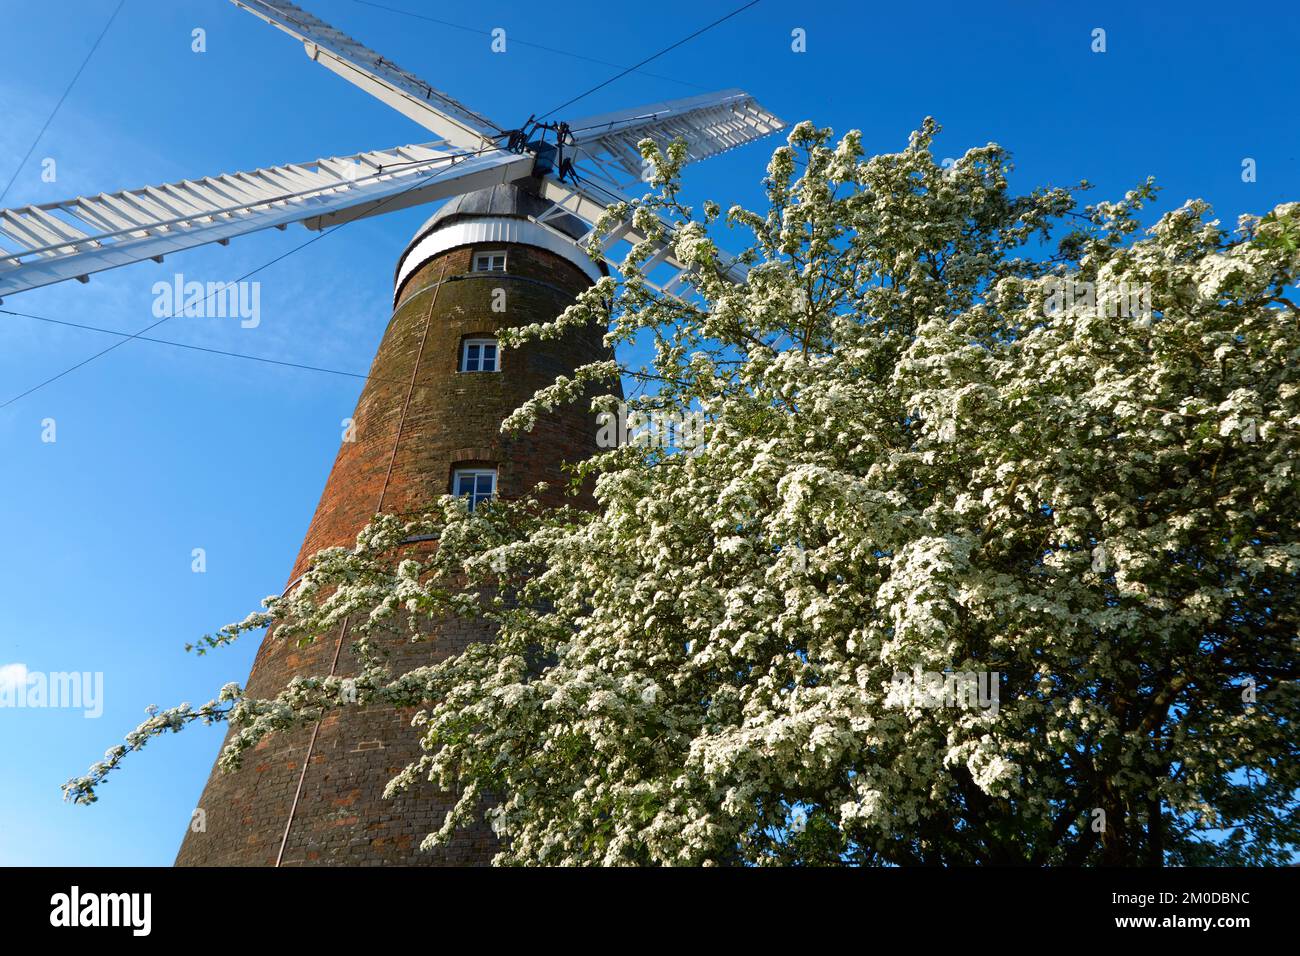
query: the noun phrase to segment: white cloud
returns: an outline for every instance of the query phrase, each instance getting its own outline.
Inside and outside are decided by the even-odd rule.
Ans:
[[[7,691],[25,687],[27,681],[28,669],[24,663],[11,663],[0,666],[0,691]]]

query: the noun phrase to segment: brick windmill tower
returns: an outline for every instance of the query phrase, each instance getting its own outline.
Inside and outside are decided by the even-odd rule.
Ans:
[[[527,435],[502,437],[501,419],[556,375],[610,355],[597,327],[505,352],[496,339],[502,328],[555,317],[602,272],[574,246],[531,220],[548,206],[526,184],[497,186],[453,199],[421,227],[398,260],[394,311],[355,411],[355,441],[343,443],[292,572],[292,584],[320,547],[349,546],[374,513],[417,514],[435,497],[453,491],[472,503],[493,495],[516,497],[543,480],[558,487],[566,480],[561,465],[595,453],[595,418],[576,403],[547,416]],[[439,827],[450,800],[425,790],[383,800],[384,783],[420,753],[409,715],[380,708],[345,708],[310,730],[273,735],[233,774],[214,769],[199,804],[206,816],[206,831],[187,833],[176,862],[181,865],[401,864],[486,862],[492,853],[492,835],[485,829],[461,833],[449,849],[419,853],[422,837]],[[356,674],[361,669],[349,653],[345,627],[304,649],[268,634],[247,683],[252,696],[274,696],[294,675]],[[447,621],[433,624],[426,643],[410,645],[400,633],[387,645],[396,666],[426,664],[492,635],[482,621]],[[552,226],[579,236],[586,226],[577,220],[552,220]]]
[[[563,123],[530,122],[518,130],[500,127],[289,2],[231,1],[304,43],[308,56],[438,135],[429,143],[0,211],[0,296],[149,259],[292,222],[317,230],[429,201],[451,199],[417,231],[397,261],[393,313],[354,413],[354,440],[343,443],[290,576],[292,585],[321,547],[349,545],[374,514],[417,514],[442,493],[462,495],[471,507],[487,497],[524,495],[539,482],[563,485],[562,464],[596,452],[596,421],[583,402],[556,410],[517,438],[499,434],[501,419],[558,375],[609,356],[601,329],[592,328],[510,351],[497,342],[501,329],[552,319],[607,270],[614,244],[644,242],[645,236],[628,220],[605,236],[599,263],[588,256],[591,224],[642,177],[639,140],[685,140],[690,162],[748,143],[785,125],[743,92],[731,90]],[[200,802],[207,828],[185,835],[177,865],[460,864],[488,862],[496,844],[487,828],[463,832],[444,850],[420,853],[422,837],[439,827],[452,796],[414,790],[391,800],[381,798],[385,783],[419,752],[408,718],[383,708],[346,708],[301,732],[273,735],[231,775],[214,769]],[[251,697],[274,697],[293,677],[356,674],[345,623],[337,632],[303,648],[267,635],[246,685]],[[394,670],[438,660],[492,635],[479,621],[432,622],[428,641],[414,644],[396,638],[389,649]],[[669,228],[645,269],[651,283],[667,295],[690,294],[690,275],[671,253]],[[721,266],[739,279],[742,268],[725,256]]]

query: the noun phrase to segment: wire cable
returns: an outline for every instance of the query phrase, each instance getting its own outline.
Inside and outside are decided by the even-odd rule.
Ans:
[[[757,4],[760,0],[750,0],[748,2],[681,39],[650,56],[645,58],[632,66],[622,69],[619,73],[594,87],[570,99],[542,115],[538,120],[543,120],[547,117],[598,91],[630,73],[637,71],[641,67],[666,54],[743,12]],[[128,335],[120,341],[96,353],[23,392],[0,405],[0,410],[10,405],[56,381],[120,347],[128,342],[141,337],[146,333],[175,317],[175,312],[164,317],[133,334]],[[349,222],[344,222],[320,234],[249,272],[233,281],[240,282],[258,273],[319,240],[345,226]],[[410,190],[420,185],[442,172],[440,170],[418,180],[405,190],[395,194],[377,205],[374,211],[378,211],[386,204],[403,195]],[[92,54],[115,17],[123,4],[126,0],[119,0],[119,5],[111,18],[91,51]],[[395,8],[383,7],[379,4],[371,3],[366,0],[354,0],[354,2],[362,3],[399,13],[409,13]],[[489,150],[499,148],[495,145],[468,154],[464,154],[454,158],[465,158],[476,155]],[[65,99],[71,88],[71,83],[64,93]],[[78,70],[78,77],[86,65],[83,61],[82,68]],[[422,19],[433,19],[411,14]],[[248,356],[238,356],[246,358],[257,360]],[[208,299],[216,292],[209,294]],[[322,371],[332,371],[324,369],[318,369]],[[341,374],[356,374],[354,373],[337,373]],[[31,149],[35,148],[35,141]],[[180,343],[166,343],[180,345]],[[1,313],[9,310],[0,310]],[[100,332],[109,330],[96,330]],[[125,333],[112,333],[116,335]],[[72,80],[75,84],[76,77]],[[45,126],[49,125],[48,119]],[[39,141],[39,133],[36,141]],[[86,62],[90,61],[88,56]],[[61,98],[60,105],[64,98]],[[55,110],[57,113],[58,105]]]
[[[373,2],[369,0],[353,0],[354,3],[468,32],[491,37],[491,31],[481,29]],[[511,37],[510,42],[583,61],[609,67],[621,68],[621,64],[615,63],[537,43]],[[675,83],[696,89],[702,90],[707,88],[694,83],[674,77],[656,74],[645,71],[637,71],[648,77]]]
[[[128,332],[64,320],[41,315],[0,308],[0,314],[4,314],[27,318],[42,322],[129,339],[226,357],[302,370],[318,372],[366,380],[386,381],[392,384],[406,384],[395,380],[386,380],[366,374],[236,352],[172,340],[147,336],[140,334],[134,336]]]
[[[0,409],[5,408],[141,336],[177,316],[174,310],[171,314],[163,317],[136,332],[22,392],[0,405]],[[340,223],[248,272],[233,281],[241,282],[358,220],[354,219]],[[388,204],[446,171],[446,169],[438,169],[417,180],[408,187],[388,197],[373,208],[372,215]],[[454,162],[447,168],[454,168],[456,160],[463,160],[499,148],[495,145],[472,152],[449,157]],[[203,299],[203,303],[216,294],[215,290]]]
[[[542,115],[539,119],[544,119],[582,99],[636,70],[640,67],[660,57],[757,4],[760,0],[751,0],[749,2],[654,54],[646,58],[609,79],[563,103]]]
[[[125,0],[119,0],[118,4],[81,64],[51,112],[3,190],[0,194],[0,202],[6,196],[36,147],[58,112],[124,5]]]

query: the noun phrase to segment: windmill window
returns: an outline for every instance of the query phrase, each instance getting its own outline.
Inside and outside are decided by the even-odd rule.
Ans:
[[[495,495],[497,475],[495,469],[467,468],[454,471],[453,488],[455,495],[466,499],[468,509],[472,512],[480,502],[490,499]]]
[[[461,372],[496,372],[500,369],[497,340],[491,339],[466,339],[463,344],[460,368]]]
[[[503,249],[499,251],[487,251],[475,253],[473,260],[473,272],[504,272],[506,268],[506,253]]]

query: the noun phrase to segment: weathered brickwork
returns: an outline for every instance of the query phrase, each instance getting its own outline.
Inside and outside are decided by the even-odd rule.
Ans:
[[[396,514],[418,513],[429,500],[449,491],[453,467],[492,465],[498,468],[498,493],[505,498],[523,494],[541,480],[554,486],[545,499],[558,504],[566,478],[560,463],[589,457],[595,450],[596,422],[584,403],[541,417],[533,432],[507,437],[498,433],[501,420],[539,387],[587,362],[610,357],[598,328],[502,354],[500,373],[459,372],[460,348],[464,337],[492,337],[500,329],[555,317],[591,281],[571,263],[543,249],[514,245],[505,274],[471,273],[472,246],[446,250],[407,278],[356,409],[354,441],[343,442],[289,580],[298,578],[319,548],[350,544],[377,509]],[[386,782],[420,752],[410,717],[387,708],[349,708],[324,719],[316,728],[272,736],[248,755],[241,770],[227,774],[214,769],[199,804],[206,814],[206,832],[187,832],[176,865],[275,865],[283,847],[282,865],[464,865],[489,863],[496,839],[484,825],[458,834],[451,846],[420,853],[420,840],[440,825],[451,798],[427,787],[390,800],[381,798]],[[359,670],[346,636],[335,633],[299,648],[268,634],[259,650],[247,683],[251,696],[273,696],[295,675],[356,674]],[[398,637],[388,643],[394,671],[442,659],[491,634],[482,623],[447,619],[426,626],[430,640],[416,645]]]

